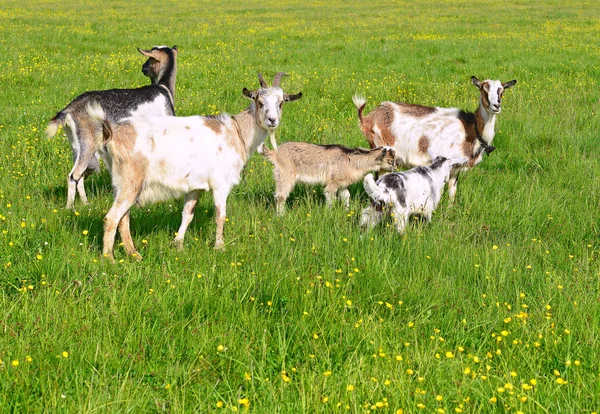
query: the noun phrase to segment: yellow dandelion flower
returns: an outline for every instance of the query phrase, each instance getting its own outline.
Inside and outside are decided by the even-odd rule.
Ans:
[[[448,358],[454,358],[454,354],[450,351],[447,351],[445,355],[447,359]]]
[[[441,401],[443,400],[443,396],[442,395],[438,395],[435,397],[436,401]]]
[[[489,401],[490,403],[495,404],[497,402],[497,398],[498,397],[494,396],[490,398]]]
[[[328,377],[332,375],[332,372],[330,371],[326,371],[322,374],[326,377]]]
[[[62,354],[62,355],[64,358],[68,358],[69,354],[67,351],[63,351]]]
[[[13,366],[15,367],[19,365],[19,360],[13,360],[12,362],[12,366]]]
[[[352,392],[354,390],[354,386],[350,384],[350,385],[347,386],[347,390],[348,392]]]

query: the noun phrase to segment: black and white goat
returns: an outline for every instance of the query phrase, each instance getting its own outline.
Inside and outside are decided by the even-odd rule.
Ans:
[[[449,199],[454,202],[459,172],[471,169],[481,161],[484,153],[491,153],[495,148],[491,145],[494,137],[496,117],[501,111],[501,102],[504,91],[516,84],[516,80],[504,83],[497,80],[487,80],[480,82],[474,75],[470,81],[480,90],[480,103],[475,113],[467,112],[454,108],[430,107],[406,103],[384,102],[366,116],[361,115],[367,102],[364,98],[355,96],[353,100],[357,108],[361,129],[371,147],[390,146],[395,150],[398,162],[406,167],[429,165],[438,155],[454,160],[458,165],[453,169],[449,181]]]
[[[366,173],[378,171],[394,171],[395,157],[393,150],[387,147],[370,150],[359,148],[349,148],[339,145],[320,145],[301,142],[288,142],[279,146],[277,151],[269,150],[265,147],[262,152],[274,166],[274,174],[276,185],[276,191],[275,196],[278,215],[284,214],[285,203],[296,182],[325,185],[324,189],[327,205],[330,206],[337,194],[347,208],[349,204],[350,194],[347,187],[363,178]]]
[[[429,167],[418,166],[404,172],[394,172],[383,175],[375,182],[372,173],[364,177],[364,188],[372,200],[372,205],[362,210],[361,226],[371,228],[375,226],[381,221],[384,211],[391,210],[396,220],[398,232],[403,233],[410,216],[416,214],[420,214],[429,222],[442,196],[444,185],[448,181],[454,162],[443,157],[437,157]]]
[[[216,210],[216,249],[224,246],[223,233],[226,216],[226,202],[231,189],[240,182],[240,174],[248,159],[265,140],[280,125],[283,103],[300,99],[301,93],[294,95],[286,94],[279,86],[283,71],[274,76],[273,86],[269,87],[259,73],[260,89],[253,91],[243,88],[243,95],[252,101],[247,110],[235,115],[176,117],[160,116],[133,116],[113,127],[100,105],[94,105],[87,108],[92,119],[100,125],[95,129],[103,132],[95,138],[105,146],[107,154],[112,160],[111,176],[115,194],[115,200],[104,220],[103,254],[112,259],[115,235],[118,227],[126,252],[131,255],[139,256],[131,237],[129,225],[129,210],[135,204],[144,205],[185,195],[181,226],[174,241],[178,247],[182,247],[186,230],[193,218],[195,206],[201,190],[212,191]]]
[[[142,54],[149,57],[142,67],[142,73],[151,79],[152,84],[134,89],[116,89],[86,92],[78,96],[52,118],[46,129],[47,136],[52,137],[57,133],[59,126],[63,126],[69,141],[73,154],[74,165],[68,176],[68,183],[67,208],[73,208],[76,190],[84,204],[88,203],[84,186],[84,177],[100,170],[99,159],[101,155],[101,147],[97,146],[94,138],[95,132],[95,123],[91,121],[86,110],[87,105],[92,102],[97,102],[102,106],[110,122],[116,122],[121,119],[135,115],[174,115],[174,94],[176,78],[176,62],[178,49],[176,45],[172,48],[164,46],[158,46],[148,50],[137,49]]]

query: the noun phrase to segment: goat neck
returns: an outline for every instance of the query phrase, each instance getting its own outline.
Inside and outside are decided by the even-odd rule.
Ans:
[[[489,110],[489,108],[486,108],[482,99],[480,97],[480,102],[475,114],[476,126],[477,130],[481,137],[487,144],[491,144],[494,138],[495,132],[495,124],[497,115]]]
[[[240,139],[245,152],[245,159],[247,160],[266,139],[269,134],[267,130],[261,127],[256,117],[256,113],[254,109],[254,103],[252,103],[248,109],[232,117],[233,127]]]
[[[176,59],[177,59],[177,51],[171,51],[170,56],[164,69],[162,70],[157,83],[165,86],[169,91],[174,101],[175,88],[177,71]]]

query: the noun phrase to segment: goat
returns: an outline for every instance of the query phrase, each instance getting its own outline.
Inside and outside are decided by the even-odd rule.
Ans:
[[[396,219],[398,232],[403,233],[410,215],[420,214],[429,222],[442,196],[444,185],[448,181],[453,165],[452,161],[440,156],[435,159],[429,167],[420,166],[416,167],[404,172],[394,172],[383,175],[375,182],[372,173],[364,177],[364,188],[372,200],[372,205],[364,209],[361,216],[361,226],[372,228],[381,221],[384,209],[388,207],[393,211]]]
[[[353,100],[357,109],[361,129],[372,148],[386,145],[394,148],[399,163],[407,167],[428,165],[438,156],[454,159],[459,164],[453,169],[448,183],[450,200],[454,202],[459,172],[471,169],[483,159],[483,152],[491,153],[495,148],[491,145],[495,134],[494,130],[497,115],[501,112],[501,102],[504,91],[516,84],[516,80],[504,83],[497,80],[487,80],[481,83],[474,75],[470,81],[480,90],[480,103],[475,113],[467,112],[454,108],[430,107],[405,103],[383,102],[375,110],[363,117],[362,113],[366,104],[366,99],[354,95]]]
[[[226,200],[231,190],[240,180],[240,174],[249,157],[280,124],[283,103],[300,99],[303,93],[292,95],[284,93],[279,86],[283,71],[274,76],[273,84],[270,88],[259,73],[260,89],[253,91],[243,88],[243,95],[252,102],[245,111],[235,115],[176,117],[157,117],[139,116],[131,117],[112,127],[100,105],[88,106],[88,113],[97,123],[98,132],[96,139],[105,146],[112,163],[111,177],[115,193],[114,202],[104,220],[103,254],[113,260],[113,249],[117,225],[127,254],[140,258],[132,240],[129,227],[129,212],[134,203],[142,205],[185,195],[182,222],[174,241],[177,247],[182,248],[186,230],[193,218],[195,206],[201,190],[212,190],[216,214],[216,249],[224,246],[223,233],[226,214]]]
[[[172,48],[164,46],[158,46],[148,50],[137,49],[140,53],[148,57],[147,61],[142,65],[142,73],[151,79],[152,84],[134,89],[116,89],[86,92],[78,96],[52,118],[46,129],[46,134],[50,139],[57,133],[59,126],[64,126],[73,154],[74,165],[68,176],[68,183],[67,208],[73,208],[76,190],[84,204],[88,204],[84,183],[84,177],[100,170],[99,159],[101,152],[101,148],[97,147],[94,137],[94,124],[89,119],[86,109],[89,102],[97,102],[101,104],[108,118],[112,123],[127,117],[140,114],[153,115],[175,115],[174,104],[174,93],[176,77],[176,61],[178,49],[176,45]]]
[[[263,153],[274,166],[274,175],[276,183],[276,191],[275,196],[278,214],[283,215],[285,208],[285,203],[296,182],[317,183],[325,185],[324,189],[327,205],[330,206],[337,193],[347,208],[349,204],[350,194],[347,187],[351,184],[361,179],[366,172],[385,170],[394,171],[395,154],[391,148],[381,148],[370,150],[359,148],[349,148],[339,145],[319,145],[302,142],[288,142],[279,146],[278,151],[273,151],[263,148]]]

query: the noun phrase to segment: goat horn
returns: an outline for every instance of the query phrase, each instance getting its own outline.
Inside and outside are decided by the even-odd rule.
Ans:
[[[273,81],[273,85],[274,87],[278,87],[280,86],[281,78],[284,76],[288,76],[288,74],[284,72],[278,72],[274,77]]]
[[[258,73],[258,79],[260,84],[262,88],[267,88],[268,86],[263,77],[262,73]]]

